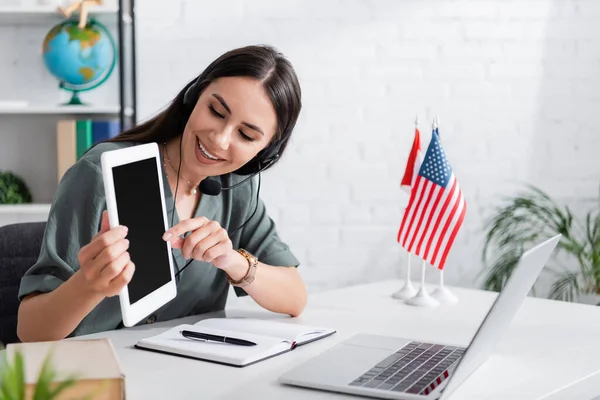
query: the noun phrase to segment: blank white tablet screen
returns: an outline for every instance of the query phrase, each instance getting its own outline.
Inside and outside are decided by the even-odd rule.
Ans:
[[[127,238],[130,242],[129,251],[131,258],[135,265],[135,271],[131,281],[128,285],[130,305],[134,303],[166,284],[171,280],[169,260],[170,255],[166,243],[162,238],[165,230],[165,223],[161,203],[157,166],[155,158],[149,158],[112,168],[119,224],[128,227]]]

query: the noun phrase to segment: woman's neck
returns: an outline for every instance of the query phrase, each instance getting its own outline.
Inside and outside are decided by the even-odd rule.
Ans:
[[[180,164],[180,138],[177,137],[165,143],[159,143],[162,154],[164,166],[171,185],[177,185],[177,178],[179,175],[179,189],[183,184],[184,188],[184,193],[195,195],[198,190],[199,183],[206,177],[201,177],[192,174],[186,169],[185,156]]]

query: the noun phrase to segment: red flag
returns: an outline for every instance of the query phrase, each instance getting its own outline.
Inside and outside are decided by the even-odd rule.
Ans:
[[[466,211],[466,204],[461,190],[436,133],[434,131],[422,165],[418,172],[408,205],[405,211],[398,234],[398,241],[407,251],[415,254],[439,269],[443,270],[446,259],[464,219]]]
[[[414,184],[422,161],[422,152],[420,140],[420,133],[418,129],[419,128],[415,128],[415,134],[412,147],[409,155],[403,178],[402,178],[400,186],[407,191],[410,192],[410,191]]]

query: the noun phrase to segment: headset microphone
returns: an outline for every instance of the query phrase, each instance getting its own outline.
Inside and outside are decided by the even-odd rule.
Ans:
[[[222,190],[221,185],[219,182],[211,180],[205,179],[200,182],[199,188],[201,192],[202,193],[208,195],[215,196],[219,194],[220,194],[221,190]]]

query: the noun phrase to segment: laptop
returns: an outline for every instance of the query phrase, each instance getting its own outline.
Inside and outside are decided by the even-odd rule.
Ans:
[[[481,364],[487,360],[543,269],[560,239],[561,235],[557,235],[524,252],[502,291],[497,297],[468,346],[462,347],[446,343],[434,343],[413,338],[404,338],[363,333],[354,336],[280,376],[279,381],[284,384],[333,392],[351,394],[383,399],[445,399],[475,371]]]

